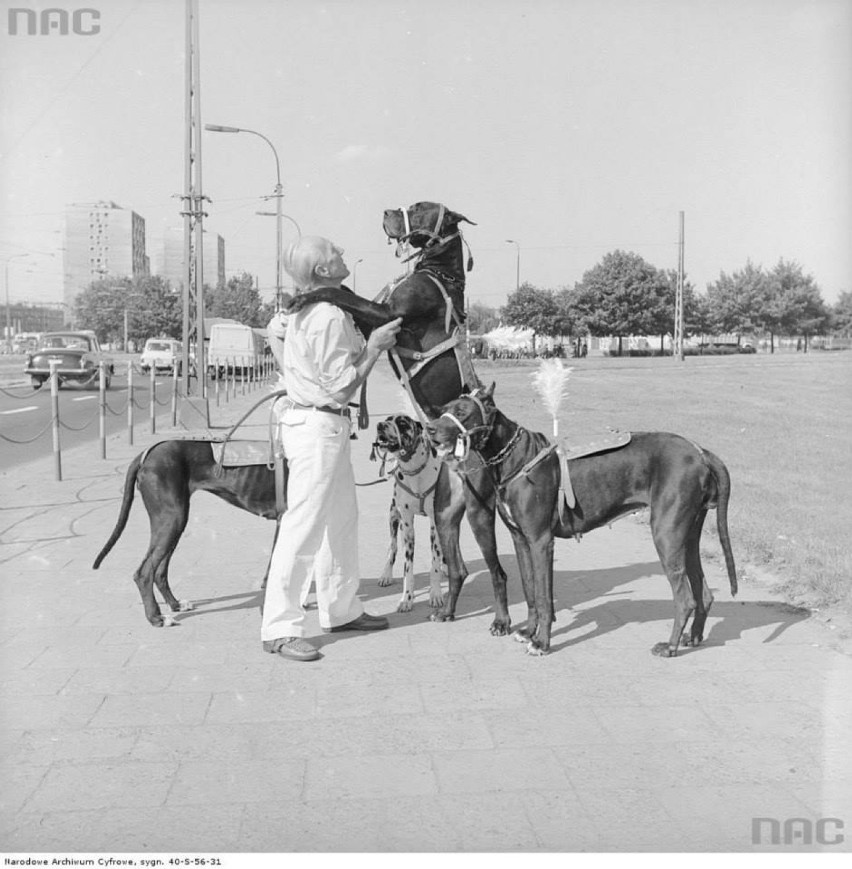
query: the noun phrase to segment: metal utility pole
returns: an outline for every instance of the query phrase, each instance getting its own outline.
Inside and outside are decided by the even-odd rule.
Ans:
[[[203,239],[204,197],[202,191],[199,26],[198,0],[186,0],[185,155],[185,172],[182,214],[184,218],[183,356],[182,369],[185,387],[184,404],[203,414],[205,424],[209,424],[204,339],[203,259]],[[191,345],[194,341],[195,348],[196,384],[192,384],[190,360]]]
[[[515,245],[516,249],[516,292],[518,292],[520,287],[520,246],[519,242],[510,239],[506,239],[506,243]]]
[[[679,211],[679,233],[677,282],[674,323],[673,350],[673,358],[684,361],[684,310],[683,299],[684,277],[684,211]]]

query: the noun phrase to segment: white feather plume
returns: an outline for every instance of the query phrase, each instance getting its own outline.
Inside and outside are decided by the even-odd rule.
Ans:
[[[558,436],[558,416],[561,403],[566,395],[567,382],[573,368],[564,366],[562,360],[557,358],[550,358],[541,360],[539,368],[533,375],[533,385],[551,416],[553,420],[553,431],[554,437]]]

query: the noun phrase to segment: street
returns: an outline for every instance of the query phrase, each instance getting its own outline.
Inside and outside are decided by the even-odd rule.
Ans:
[[[0,470],[50,455],[53,450],[51,424],[51,397],[49,385],[34,391],[26,380],[17,378],[12,385],[4,386],[0,392]],[[74,385],[65,385],[59,391],[60,444],[63,449],[92,441],[92,456],[96,456],[99,427],[98,391]],[[117,366],[111,388],[107,390],[106,435],[128,428],[126,367]],[[135,431],[150,432],[150,409],[151,399],[150,376],[133,372],[133,422]],[[156,378],[156,414],[162,425],[170,421],[173,380],[169,375]]]

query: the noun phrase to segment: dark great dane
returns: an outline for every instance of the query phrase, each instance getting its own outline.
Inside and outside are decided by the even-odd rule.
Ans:
[[[493,523],[495,507],[512,534],[528,610],[528,625],[519,634],[532,654],[545,654],[550,648],[553,613],[553,537],[572,537],[600,527],[645,506],[650,507],[650,527],[659,558],[672,587],[674,602],[674,623],[668,643],[657,643],[651,651],[665,657],[675,657],[688,618],[694,616],[687,645],[700,645],[713,597],[704,578],[698,546],[707,510],[716,507],[718,532],[733,596],[737,591],[737,577],[726,523],[731,481],[726,466],[717,456],[682,437],[664,432],[633,433],[628,444],[606,452],[566,460],[575,503],[560,512],[558,502],[564,482],[560,470],[560,458],[544,435],[524,429],[501,413],[493,403],[493,385],[448,403],[429,430],[434,444],[443,453],[453,453],[460,439],[479,455],[489,481],[485,495],[473,505],[468,501],[469,518]],[[440,619],[452,618],[464,577],[449,564],[449,590]],[[505,584],[499,589],[495,583],[497,618],[509,623]]]
[[[137,485],[151,521],[149,547],[133,578],[141,595],[147,620],[157,628],[172,622],[161,613],[154,595],[155,584],[172,612],[193,609],[190,603],[177,601],[170,588],[168,577],[169,563],[187,523],[191,495],[197,491],[207,491],[244,510],[267,519],[277,519],[275,471],[264,464],[218,468],[213,445],[210,441],[171,440],[158,443],[134,458],[127,470],[121,507],[115,528],[92,566],[96,570],[120,537],[127,523]]]
[[[443,404],[459,396],[466,387],[471,389],[479,385],[469,360],[462,324],[465,316],[465,263],[460,223],[473,221],[437,202],[418,202],[406,209],[385,210],[382,225],[389,242],[397,241],[398,252],[413,249],[414,253],[407,258],[416,260],[413,270],[390,284],[372,301],[359,297],[347,289],[323,288],[295,296],[289,301],[288,310],[293,311],[318,302],[331,303],[350,313],[366,335],[374,328],[399,317],[403,321],[396,346],[389,354],[397,376],[408,389],[415,405],[429,418],[434,418]]]

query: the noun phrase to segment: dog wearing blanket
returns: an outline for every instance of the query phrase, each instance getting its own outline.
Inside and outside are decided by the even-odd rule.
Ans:
[[[387,468],[394,482],[393,494],[389,509],[389,527],[390,541],[387,559],[378,584],[384,587],[393,584],[393,567],[397,554],[397,538],[401,526],[404,541],[403,588],[397,611],[406,613],[412,609],[415,593],[413,556],[415,543],[414,516],[427,516],[430,521],[431,566],[429,604],[434,610],[443,605],[442,580],[447,571],[435,525],[435,492],[441,475],[447,475],[450,487],[461,488],[455,474],[449,474],[447,466],[438,459],[421,423],[406,415],[398,414],[378,423],[372,458],[381,457],[383,474]]]

